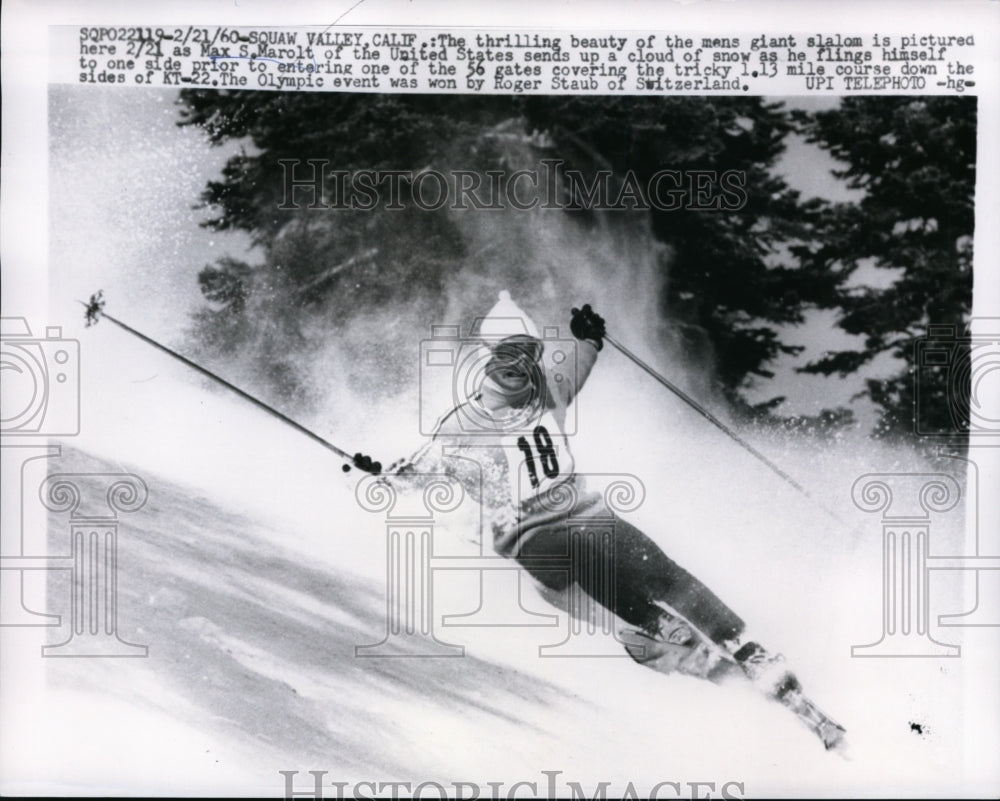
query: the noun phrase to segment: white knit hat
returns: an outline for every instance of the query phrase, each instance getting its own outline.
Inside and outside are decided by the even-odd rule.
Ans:
[[[508,337],[519,335],[526,335],[536,338],[540,338],[539,330],[534,322],[511,298],[510,293],[506,290],[499,292],[499,299],[486,316],[477,318],[473,327],[474,334],[491,346]]]

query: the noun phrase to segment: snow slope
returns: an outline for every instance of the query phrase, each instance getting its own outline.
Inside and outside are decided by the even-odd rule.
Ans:
[[[89,430],[51,463],[58,472],[135,472],[146,480],[151,494],[145,508],[121,519],[118,626],[123,640],[150,645],[148,659],[34,659],[45,675],[37,695],[19,699],[32,725],[16,729],[17,714],[5,715],[5,792],[283,794],[282,770],[299,771],[296,789],[310,788],[309,770],[326,770],[327,797],[337,797],[331,782],[348,782],[345,792],[371,793],[356,781],[473,783],[488,797],[488,782],[534,782],[541,798],[551,777],[562,796],[577,782],[589,798],[604,781],[610,794],[647,794],[661,781],[660,797],[693,797],[690,782],[709,782],[735,796],[973,794],[995,779],[995,768],[967,758],[988,707],[971,703],[983,682],[983,655],[995,653],[994,632],[948,630],[935,636],[965,645],[965,657],[951,660],[851,660],[850,646],[879,638],[880,562],[878,522],[855,513],[860,529],[848,533],[679,408],[650,393],[631,396],[628,415],[601,414],[621,400],[620,388],[643,380],[606,354],[580,402],[580,431],[574,446],[580,471],[631,472],[646,484],[646,502],[630,517],[744,616],[757,637],[788,656],[814,699],[849,730],[850,760],[830,754],[787,711],[739,686],[716,687],[690,678],[657,674],[623,658],[539,659],[538,647],[562,638],[554,628],[439,628],[441,639],[465,646],[465,658],[356,658],[354,647],[379,641],[386,631],[384,519],[360,508],[354,494],[357,471],[345,475],[329,454],[251,408],[207,390],[161,356],[144,354],[111,330],[98,328],[93,348],[115,336],[116,369],[91,375]],[[851,482],[863,472],[913,467],[906,454],[804,442],[768,443],[769,453],[846,516]],[[471,611],[478,603],[477,585],[456,573],[440,584],[438,613]],[[965,611],[968,589],[959,574],[947,573],[934,588],[941,613]],[[66,614],[66,575],[56,571],[48,581],[49,611]],[[49,549],[65,551],[66,519],[49,517]],[[440,548],[458,550],[466,532],[439,526]],[[961,525],[938,532],[941,550],[961,548]],[[522,603],[535,612],[558,613],[528,586]],[[363,443],[373,434],[362,424],[339,434]],[[372,412],[372,420],[394,413],[389,404]],[[49,642],[65,640],[65,631],[52,631]]]

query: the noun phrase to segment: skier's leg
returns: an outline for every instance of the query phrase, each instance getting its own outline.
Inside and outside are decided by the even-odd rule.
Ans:
[[[631,524],[616,518],[595,515],[592,528],[579,522],[587,509],[574,509],[573,528],[581,546],[574,554],[581,562],[573,574],[583,589],[601,604],[638,629],[623,640],[630,655],[640,663],[663,672],[678,671],[716,680],[735,672],[745,674],[763,693],[787,706],[818,734],[827,748],[835,747],[843,741],[844,728],[825,715],[804,695],[800,683],[779,654],[772,654],[755,642],[738,643],[745,623],[701,582],[669,558],[654,542]],[[535,578],[552,589],[565,590],[569,583],[569,572],[544,567],[544,562],[563,562],[571,554],[568,522],[562,519],[532,529],[519,541],[516,557]],[[692,634],[684,619],[732,655],[734,662],[712,653],[700,638]],[[607,565],[613,565],[614,583],[611,587],[599,577],[607,574]],[[661,605],[668,606],[682,618],[673,615]],[[603,536],[611,529],[614,537]]]
[[[686,619],[714,642],[721,645],[737,639],[745,627],[744,622],[703,583],[668,557],[652,540],[636,527],[621,519],[615,519],[614,554],[616,580],[614,610],[623,619],[642,628],[655,630],[663,611],[661,604],[666,604]]]
[[[520,541],[515,557],[537,581],[556,592],[565,592],[573,580],[596,601],[630,625],[617,635],[628,653],[636,661],[660,672],[682,672],[708,678],[720,678],[736,666],[709,648],[706,637],[722,644],[735,639],[744,626],[741,620],[698,580],[674,563],[642,531],[614,517],[578,517],[575,509],[573,522],[551,520],[528,531]]]
[[[610,517],[594,517],[593,526],[581,525],[574,510],[574,534],[580,545],[577,556],[581,561],[574,576],[584,591],[628,623],[651,633],[659,633],[664,616],[663,604],[668,605],[718,645],[737,640],[744,627],[743,621],[700,581],[673,561],[645,534],[624,520]],[[565,589],[568,579],[565,569],[556,571],[544,564],[569,556],[569,524],[564,519],[533,529],[521,539],[516,557],[538,581],[553,589]],[[604,579],[610,566],[615,580],[610,584]],[[605,536],[610,530],[614,536]]]
[[[644,662],[659,649],[676,655],[678,649],[658,648],[667,644],[695,648],[700,635],[729,652],[749,677],[770,683],[772,675],[784,676],[780,655],[773,655],[756,643],[739,643],[746,626],[741,618],[699,580],[667,556],[648,536],[631,524],[610,514],[600,496],[583,496],[569,515],[547,520],[522,532],[513,554],[537,580],[555,591],[565,590],[571,578],[564,566],[570,554],[570,526],[577,544],[575,558],[579,560],[573,576],[585,592],[637,630],[628,650],[634,656],[641,652]],[[668,657],[661,667],[666,670],[685,669]],[[609,566],[613,569],[614,582],[606,582]]]

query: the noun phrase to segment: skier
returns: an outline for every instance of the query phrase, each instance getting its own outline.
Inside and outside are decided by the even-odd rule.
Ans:
[[[588,304],[573,309],[569,328],[577,341],[576,370],[557,370],[556,360],[544,358],[546,345],[533,322],[504,291],[488,315],[477,322],[482,379],[477,391],[442,417],[430,441],[413,456],[391,465],[382,477],[394,486],[421,482],[421,475],[446,473],[457,479],[484,509],[496,553],[514,559],[545,588],[564,594],[570,589],[568,571],[552,569],[553,560],[570,554],[568,517],[579,532],[581,519],[594,519],[595,537],[581,537],[584,564],[575,573],[582,590],[629,625],[618,634],[633,659],[662,672],[677,671],[715,680],[740,671],[768,695],[788,705],[818,733],[829,749],[844,732],[802,696],[800,684],[778,654],[772,654],[754,641],[743,641],[745,623],[700,581],[674,562],[645,533],[607,511],[602,494],[587,491],[584,479],[576,474],[565,428],[567,408],[586,381],[604,344],[605,322]],[[380,465],[357,453],[354,464],[371,472],[379,472]],[[575,498],[571,507],[551,499]],[[613,581],[606,580],[607,565],[613,572]]]

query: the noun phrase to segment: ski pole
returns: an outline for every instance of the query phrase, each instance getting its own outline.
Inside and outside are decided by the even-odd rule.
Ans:
[[[365,460],[352,457],[345,451],[321,437],[303,425],[202,366],[122,322],[104,311],[103,293],[100,291],[91,297],[89,303],[79,302],[86,307],[85,319],[87,327],[94,325],[103,317],[124,330],[157,349],[173,357],[194,370],[214,380],[264,411],[275,417],[334,453],[349,463],[344,465],[345,472],[349,471],[351,463],[366,471],[377,474],[381,469],[381,464],[377,462],[370,462],[367,467]]]
[[[605,334],[603,339],[633,362],[666,388],[673,393],[770,469],[788,484],[838,522],[849,528],[854,528],[834,512],[815,498],[799,483],[737,434],[690,396],[609,335]]]

